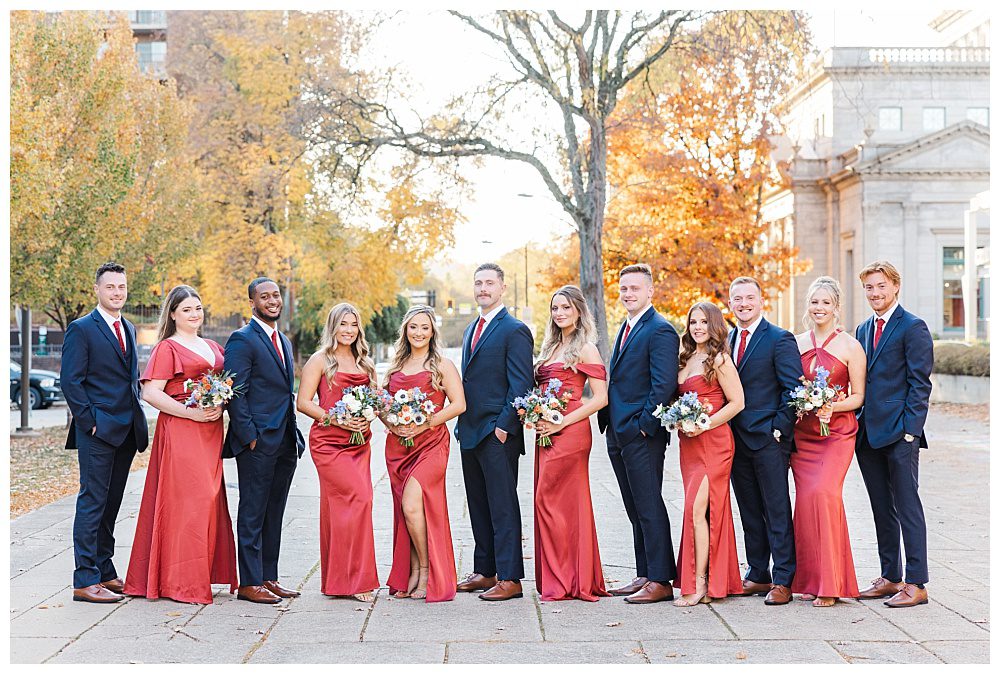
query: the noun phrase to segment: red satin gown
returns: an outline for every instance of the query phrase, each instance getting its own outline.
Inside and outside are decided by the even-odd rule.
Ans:
[[[373,493],[370,466],[370,430],[364,433],[364,444],[350,446],[351,432],[338,426],[326,426],[314,421],[309,433],[310,453],[319,475],[320,495],[320,526],[321,590],[323,594],[339,596],[358,594],[376,589],[380,584],[377,576],[372,518]],[[332,386],[325,375],[318,386],[319,405],[327,411],[343,398],[343,388],[369,384],[369,377],[363,373],[351,374],[337,371]]]
[[[225,490],[222,459],[223,421],[199,422],[161,412],[158,416],[124,589],[125,594],[155,599],[165,597],[182,602],[212,604],[212,584],[228,584],[232,593],[238,587],[235,543]],[[183,390],[186,379],[197,379],[210,369],[221,372],[223,368],[223,348],[212,340],[206,340],[215,355],[211,368],[202,356],[170,339],[164,339],[154,348],[140,381],[167,380],[164,392],[182,403],[189,397]]]
[[[820,437],[820,422],[815,414],[809,414],[798,421],[794,432],[796,452],[792,453],[790,462],[795,484],[795,498],[793,520],[796,557],[796,572],[791,587],[791,591],[825,597],[855,597],[859,594],[842,494],[844,481],[853,457],[858,426],[854,411],[834,413],[829,424],[830,436]],[[813,379],[817,367],[823,366],[830,374],[829,381],[848,392],[849,374],[847,366],[824,348],[835,337],[836,331],[821,347],[816,346],[815,336],[811,333],[813,348],[802,354],[802,365],[807,379]]]
[[[589,481],[589,459],[592,447],[590,418],[578,421],[551,436],[552,447],[535,447],[534,514],[536,585],[542,601],[573,599],[595,601],[610,594],[606,591],[600,558]],[[606,380],[605,366],[597,364],[577,364],[577,373],[557,361],[538,368],[538,385],[544,387],[552,378],[562,381],[562,390],[572,389],[572,397],[564,414],[568,414],[581,406],[581,398],[587,376]]]
[[[709,536],[707,595],[713,598],[720,598],[743,591],[738,559],[730,496],[730,476],[735,447],[732,433],[728,424],[723,424],[692,438],[679,431],[679,459],[684,491],[684,516],[677,565],[679,576],[674,585],[684,594],[694,594],[697,590],[693,520],[693,505],[699,490],[707,476]],[[690,377],[678,387],[678,396],[691,391],[696,392],[700,400],[709,402],[714,412],[722,408],[727,401],[718,380],[709,383],[701,373]]]
[[[401,507],[404,488],[409,479],[415,479],[421,486],[426,523],[429,573],[426,602],[452,601],[456,593],[457,575],[447,506],[445,476],[449,454],[450,436],[446,425],[442,424],[413,437],[414,447],[405,447],[394,434],[387,434],[385,455],[393,499],[394,526],[393,541],[393,560],[388,582],[390,595],[407,590],[410,573],[410,539]],[[431,372],[423,371],[411,375],[395,372],[390,377],[388,390],[391,395],[399,390],[419,387],[434,403],[438,411],[443,407],[445,399],[444,391],[435,391],[431,385]]]

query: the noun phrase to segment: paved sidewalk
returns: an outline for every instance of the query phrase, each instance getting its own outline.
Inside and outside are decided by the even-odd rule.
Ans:
[[[738,662],[983,663],[989,662],[989,429],[984,423],[933,413],[928,426],[933,448],[922,454],[921,491],[928,523],[931,567],[930,605],[893,611],[876,602],[843,601],[831,609],[816,609],[806,602],[767,608],[761,598],[731,598],[683,610],[666,603],[633,607],[614,597],[592,604],[579,601],[540,603],[533,588],[532,456],[521,458],[519,483],[526,565],[525,599],[490,604],[463,593],[450,603],[432,604],[389,597],[384,586],[370,605],[320,594],[316,473],[307,452],[297,470],[286,514],[281,561],[281,583],[301,588],[303,596],[275,607],[239,602],[219,586],[214,604],[205,607],[133,598],[110,606],[71,602],[73,496],[11,521],[10,615],[11,663],[297,662],[426,663],[530,662],[655,663]],[[610,585],[629,580],[634,575],[630,529],[602,440],[599,435],[591,459],[592,487],[605,575]],[[845,496],[860,585],[878,575],[873,522],[856,463],[847,477]],[[384,583],[391,563],[391,497],[382,454],[383,436],[378,432],[373,444],[374,516],[379,577]],[[453,445],[447,483],[459,576],[471,571],[473,545],[457,447]],[[116,534],[119,545],[115,561],[122,574],[126,570],[145,471],[131,475]],[[664,487],[675,541],[680,539],[682,500],[676,447],[668,449]],[[235,517],[237,501],[235,463],[225,461],[230,504]],[[742,558],[742,535],[737,521],[737,535]]]

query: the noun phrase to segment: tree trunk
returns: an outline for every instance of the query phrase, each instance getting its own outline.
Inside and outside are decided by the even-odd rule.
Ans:
[[[587,190],[584,196],[584,216],[578,224],[579,228],[581,289],[593,312],[598,333],[598,348],[605,362],[609,364],[611,353],[605,304],[602,236],[606,203],[606,176],[607,144],[604,126],[596,120],[591,127],[587,174],[588,178]]]

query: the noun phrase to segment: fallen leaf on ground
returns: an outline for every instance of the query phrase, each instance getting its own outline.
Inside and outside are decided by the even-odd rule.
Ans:
[[[736,654],[736,659],[740,660],[744,660],[748,657],[746,652],[744,651],[738,651]]]
[[[607,628],[608,627],[616,627],[621,625],[621,621],[615,621],[617,622],[612,622],[606,623]]]
[[[183,613],[179,611],[170,611],[172,612],[167,612],[166,615],[172,617],[178,617],[183,615]]]
[[[676,652],[669,652],[665,654],[665,657],[669,658],[673,658],[678,657],[678,653]]]

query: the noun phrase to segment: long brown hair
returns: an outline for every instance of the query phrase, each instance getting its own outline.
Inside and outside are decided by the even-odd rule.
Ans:
[[[550,298],[550,314],[539,356],[536,365],[536,373],[538,367],[549,359],[562,343],[563,337],[562,329],[557,326],[551,315],[551,305],[556,296],[563,295],[578,312],[578,316],[574,331],[567,344],[562,357],[563,364],[576,371],[576,365],[580,362],[582,349],[588,343],[595,343],[597,331],[594,321],[585,298],[580,288],[574,285],[566,285],[554,292]]]
[[[164,299],[157,325],[157,341],[161,341],[171,336],[176,333],[176,322],[171,316],[181,302],[193,296],[201,302],[200,296],[193,287],[186,285],[179,285],[172,288]]]
[[[388,388],[389,379],[394,372],[401,371],[403,366],[412,354],[412,348],[407,337],[407,325],[416,315],[425,314],[429,317],[432,329],[431,337],[428,342],[428,353],[423,363],[431,373],[431,382],[434,389],[439,391],[443,389],[443,374],[441,370],[442,356],[434,309],[426,305],[413,305],[402,318],[397,340],[394,347],[395,351],[391,364],[386,373],[384,386]]]
[[[707,302],[697,302],[689,309],[681,340],[681,352],[679,358],[679,371],[683,369],[697,349],[697,344],[689,332],[691,317],[694,311],[699,310],[707,317],[709,337],[706,346],[707,357],[704,362],[704,377],[710,383],[716,378],[715,362],[719,354],[728,354],[729,350],[727,325],[720,309],[714,304]]]
[[[370,349],[366,339],[359,312],[354,306],[348,303],[339,303],[331,309],[328,315],[321,338],[319,352],[323,354],[326,362],[324,373],[332,386],[338,367],[338,362],[335,355],[337,344],[335,337],[337,329],[343,317],[348,313],[353,314],[358,323],[358,336],[351,345],[351,351],[357,365],[369,378],[372,383],[376,378],[374,363],[369,356]]]

